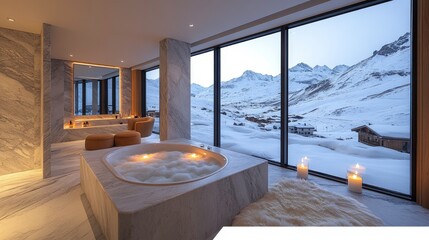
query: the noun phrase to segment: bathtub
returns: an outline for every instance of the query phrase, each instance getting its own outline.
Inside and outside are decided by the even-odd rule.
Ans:
[[[191,145],[175,143],[154,143],[146,144],[136,145],[118,149],[104,156],[103,161],[110,171],[118,178],[124,181],[138,184],[153,185],[165,185],[186,183],[199,180],[208,177],[221,171],[227,165],[228,160],[224,155],[205,149]]]
[[[246,206],[262,197],[268,190],[268,166],[267,161],[216,147],[212,147],[213,151],[208,151],[198,147],[200,143],[185,139],[175,139],[156,144],[149,143],[118,148],[103,149],[95,151],[84,151],[81,156],[80,169],[81,186],[89,203],[101,230],[107,239],[213,239],[223,226],[230,225],[234,217]],[[226,164],[222,169],[208,177],[179,184],[154,185],[129,182],[121,179],[106,167],[105,159],[110,160],[123,154],[135,153],[142,154],[142,150],[154,151],[170,147],[174,149],[190,149],[196,153],[217,154]]]

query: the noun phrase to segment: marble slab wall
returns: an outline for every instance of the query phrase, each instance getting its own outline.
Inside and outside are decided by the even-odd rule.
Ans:
[[[41,167],[40,154],[41,149],[40,144],[40,68],[41,64],[40,45],[40,35],[2,28],[0,28],[0,119],[0,175],[29,170]]]
[[[191,55],[190,50],[190,44],[180,41],[172,39],[165,39],[160,42],[160,139],[165,140],[181,138],[190,139],[190,59]]]
[[[121,93],[121,98],[120,103],[121,107],[120,110],[123,116],[128,116],[132,114],[131,112],[132,104],[132,88],[131,69],[129,68],[121,68],[120,71],[121,76],[120,77],[121,85],[120,89]]]
[[[115,126],[113,125],[104,127],[76,129],[64,129],[64,126],[67,125],[70,120],[74,120],[73,109],[73,62],[57,59],[52,59],[51,64],[52,68],[51,73],[51,140],[53,143],[77,140],[83,140],[88,134],[107,133],[114,133],[127,129],[123,126]],[[128,68],[121,68],[120,72],[121,86],[120,90],[121,92],[121,111],[124,116],[130,113],[131,109],[131,70]],[[79,116],[78,119],[95,119],[112,118],[112,115],[98,116]]]
[[[42,158],[42,167],[43,177],[46,178],[51,175],[51,166],[50,162],[51,150],[51,129],[50,125],[51,119],[51,87],[51,26],[44,23],[42,27],[41,40],[41,54],[42,58],[41,63],[42,69],[41,73],[42,77],[41,82],[41,114],[41,127],[42,129],[41,134]]]
[[[66,120],[71,118],[71,94],[65,94],[66,91],[72,91],[71,86],[66,86],[66,79],[71,79],[72,62],[55,59],[52,59],[51,64],[51,133],[52,131],[51,140],[53,142],[61,142],[66,137],[66,133],[64,130],[64,124]],[[65,105],[65,102],[69,102],[70,104]],[[71,84],[70,82],[67,83]]]

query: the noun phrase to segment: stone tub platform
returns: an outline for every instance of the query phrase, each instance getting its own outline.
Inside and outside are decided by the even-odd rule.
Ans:
[[[234,217],[238,214],[240,210],[249,204],[261,198],[268,190],[268,166],[267,161],[227,150],[213,147],[212,151],[220,153],[227,157],[229,161],[225,168],[216,174],[200,180],[181,184],[156,186],[136,184],[123,181],[116,177],[105,165],[102,161],[103,156],[119,148],[106,149],[95,151],[87,151],[82,154],[80,167],[81,185],[91,206],[93,212],[103,232],[107,239],[212,239],[223,226],[230,226]],[[184,143],[199,146],[197,142],[182,139],[166,141],[172,143]]]

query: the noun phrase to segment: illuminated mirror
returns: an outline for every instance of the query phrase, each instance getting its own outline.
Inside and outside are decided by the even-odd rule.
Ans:
[[[119,102],[120,97],[119,90],[120,83],[119,76],[119,68],[79,64],[74,64],[74,79],[73,83],[74,91],[74,115],[78,116],[85,115],[116,114],[120,113]]]

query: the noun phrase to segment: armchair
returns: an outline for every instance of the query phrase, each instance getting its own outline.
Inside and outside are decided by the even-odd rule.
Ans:
[[[147,137],[151,135],[153,128],[155,119],[152,117],[144,117],[142,118],[134,118],[128,119],[128,130],[133,130],[139,132],[141,135],[141,137]]]

